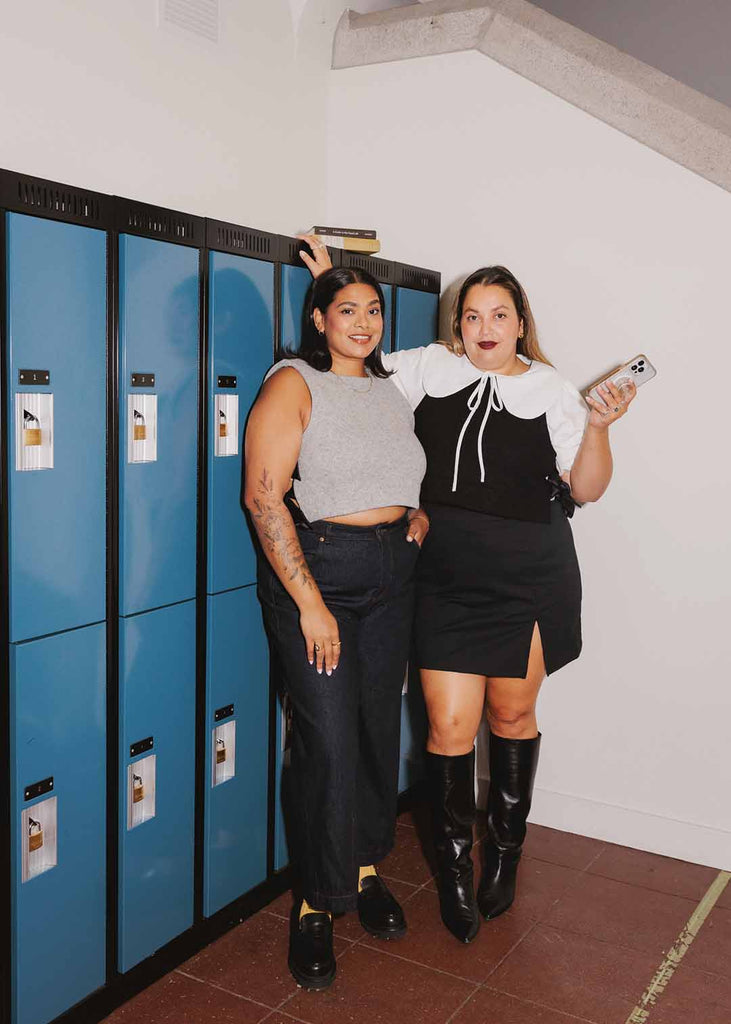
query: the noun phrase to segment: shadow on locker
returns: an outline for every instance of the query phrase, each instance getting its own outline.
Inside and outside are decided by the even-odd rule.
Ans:
[[[193,925],[195,756],[197,488],[198,456],[199,289],[199,250],[154,239],[123,235],[119,238],[120,438],[120,666],[119,969],[125,972]]]
[[[217,251],[209,253],[209,402],[206,759],[204,914],[208,917],[267,878],[268,701],[269,681],[268,651],[256,593],[256,555],[241,502],[244,431],[248,414],[273,358],[274,263]]]

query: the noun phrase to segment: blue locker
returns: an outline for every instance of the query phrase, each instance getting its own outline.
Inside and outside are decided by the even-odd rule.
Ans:
[[[282,264],[281,269],[281,305],[280,350],[298,351],[301,337],[301,326],[305,299],[312,280],[309,270],[303,267]],[[274,835],[274,870],[278,871],[286,867],[289,862],[285,825],[281,799],[282,781],[282,774],[284,767],[282,704],[278,698],[275,703],[276,726],[275,731],[275,812]]]
[[[423,777],[423,758],[427,729],[427,721],[422,692],[417,672],[412,670],[409,674],[408,691],[402,698],[400,758],[399,771],[399,793],[409,788]],[[394,350],[413,348],[429,344],[437,338],[439,294],[401,287],[397,288]]]
[[[7,273],[9,365],[8,398],[10,640],[20,641],[104,620],[106,612],[106,237],[103,231],[19,214],[7,214]],[[53,420],[43,432],[44,445],[52,438],[53,468],[18,471],[17,458],[34,451],[25,443],[33,431],[16,430],[16,416],[25,417],[26,425],[34,425],[32,401],[34,395],[53,396]],[[49,371],[49,383],[20,383],[20,372],[29,370]]]
[[[254,583],[256,579],[256,558],[240,500],[242,479],[243,437],[247,417],[267,369],[271,366],[274,356],[273,308],[274,302],[274,264],[259,260],[212,251],[210,255],[209,276],[210,400],[209,404],[208,521],[208,593],[213,594]],[[236,437],[238,454],[216,454],[227,449],[220,434],[228,429],[224,403],[233,397],[238,397]],[[218,386],[221,377],[236,378],[236,388]]]
[[[120,437],[120,614],[128,615],[193,598],[196,592],[196,530],[199,316],[199,250],[161,241],[122,234],[119,241]],[[136,408],[130,413],[130,397],[157,396],[157,423],[145,421],[155,415],[143,406],[142,430],[156,443],[156,461],[130,462],[130,434],[135,431],[139,416]],[[154,382],[133,387],[132,374],[154,374]]]
[[[206,777],[204,914],[209,916],[264,880],[267,874],[268,756],[268,724],[269,682],[268,648],[255,586],[208,597],[208,620]]]
[[[430,344],[438,337],[438,312],[439,298],[438,294],[400,287],[397,289],[396,308],[396,323],[394,343],[394,350],[414,348]]]
[[[305,299],[312,280],[311,274],[305,267],[299,266],[281,265],[281,314],[280,345],[282,350],[297,350],[300,345],[302,317]]]
[[[105,983],[106,859],[106,685],[105,626],[99,624],[10,647],[11,709],[11,802],[13,829],[12,849],[13,1019],[17,1024],[45,1024]],[[23,810],[40,820],[55,797],[56,865],[23,880],[24,847],[30,840],[21,823]],[[26,788],[51,777],[54,785],[45,794],[26,800]],[[54,828],[45,820],[45,848],[37,852],[48,857],[54,841]]]
[[[193,925],[195,747],[195,601],[190,601],[120,620],[120,671],[119,962],[119,970],[125,972]],[[136,804],[136,773],[145,798]]]
[[[383,351],[387,353],[392,350],[392,321],[393,299],[393,286],[386,284],[381,284],[385,302],[384,317],[384,328],[382,345]]]
[[[276,749],[275,766],[275,819],[274,842],[274,870],[278,871],[286,867],[289,862],[289,856],[286,830],[282,806],[282,774],[285,769],[285,754],[284,745],[286,740],[285,731],[283,705],[281,699],[277,698],[275,702],[276,727],[275,734]]]

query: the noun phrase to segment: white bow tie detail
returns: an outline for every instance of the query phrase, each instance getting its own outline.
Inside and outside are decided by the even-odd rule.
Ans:
[[[489,392],[485,411],[478,436],[477,446],[480,469],[480,479],[483,484],[485,480],[485,471],[482,444],[484,431],[490,414],[493,409],[497,412],[502,411],[504,405],[498,389],[497,378],[485,373],[468,397],[467,404],[469,411],[463,426],[456,446],[452,492],[456,492],[458,479],[460,454],[464,436],[473,417],[482,402],[485,391],[489,385]]]

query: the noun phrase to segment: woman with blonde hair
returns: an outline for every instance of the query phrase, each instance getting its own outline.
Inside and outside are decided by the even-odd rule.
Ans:
[[[536,702],[543,679],[580,655],[581,645],[581,580],[569,521],[577,504],[599,500],[610,482],[613,467],[607,427],[623,416],[635,395],[634,385],[620,391],[611,384],[601,390],[602,401],[584,400],[574,386],[560,376],[541,351],[527,295],[513,274],[502,265],[477,269],[462,283],[453,308],[451,342],[392,354],[383,360],[415,411],[415,430],[428,458],[420,499],[431,523],[418,566],[414,646],[429,718],[427,762],[442,920],[459,941],[471,942],[479,928],[478,908],[485,920],[497,917],[512,905],[541,741],[536,719]],[[490,785],[487,808],[487,833],[482,842],[482,875],[475,899],[471,856],[474,815],[474,741],[485,712],[490,730]],[[313,264],[325,262],[319,249]]]

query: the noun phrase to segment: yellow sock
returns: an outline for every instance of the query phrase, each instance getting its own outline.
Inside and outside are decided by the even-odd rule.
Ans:
[[[309,913],[328,913],[329,918],[332,918],[332,914],[328,912],[324,911],[319,911],[311,907],[303,897],[299,917],[300,921],[303,916]]]
[[[359,869],[359,885],[358,887],[360,892],[362,886],[362,882],[364,878],[371,876],[376,875],[376,869],[372,864],[367,866],[361,866]]]

